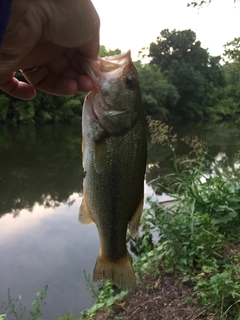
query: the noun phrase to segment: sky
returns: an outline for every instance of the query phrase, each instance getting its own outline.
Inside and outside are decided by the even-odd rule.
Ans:
[[[227,42],[231,41],[236,37],[240,37],[240,30],[239,26],[240,16],[240,4],[239,0],[212,0],[211,4],[199,9],[197,8],[187,7],[188,0],[92,0],[93,3],[100,17],[101,22],[100,35],[100,43],[113,50],[117,48],[123,51],[131,50],[133,60],[137,60],[139,50],[144,47],[148,47],[150,43],[155,41],[163,29],[175,30],[183,30],[190,29],[196,33],[197,38],[201,43],[203,48],[207,49],[212,56],[220,55],[224,52],[223,45]]]

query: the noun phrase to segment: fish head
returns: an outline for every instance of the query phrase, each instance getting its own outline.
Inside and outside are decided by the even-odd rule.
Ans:
[[[91,60],[88,64],[87,73],[94,83],[95,89],[90,93],[90,97],[94,114],[100,124],[108,134],[120,135],[132,128],[137,121],[142,110],[142,103],[137,70],[132,61],[130,50],[128,52],[110,57],[100,58],[96,61]]]

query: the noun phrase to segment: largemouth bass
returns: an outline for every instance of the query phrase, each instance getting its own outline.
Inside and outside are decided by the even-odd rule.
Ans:
[[[87,73],[95,83],[95,89],[88,94],[84,103],[82,121],[83,139],[82,144],[84,173],[83,186],[83,198],[79,213],[79,221],[87,225],[93,222],[97,225],[100,241],[100,252],[94,270],[93,281],[110,279],[119,287],[123,289],[134,287],[136,282],[135,275],[132,267],[131,258],[126,247],[126,235],[128,226],[133,237],[136,235],[140,221],[143,205],[144,189],[143,185],[145,172],[147,151],[144,113],[138,79],[137,71],[131,60],[130,52],[110,57],[100,58],[96,61],[87,60]]]

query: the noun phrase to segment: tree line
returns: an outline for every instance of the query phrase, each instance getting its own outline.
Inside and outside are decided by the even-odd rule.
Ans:
[[[147,113],[156,118],[167,119],[178,116],[189,119],[220,119],[233,116],[240,113],[240,79],[239,75],[240,57],[240,37],[233,40],[232,42],[225,44],[223,57],[219,56],[211,56],[207,49],[201,48],[201,42],[196,39],[196,34],[191,30],[185,30],[181,31],[164,29],[156,40],[150,44],[148,57],[150,63],[144,64],[138,63],[140,82],[142,86],[143,100],[145,108]]]
[[[139,75],[144,107],[147,115],[164,120],[179,117],[196,120],[203,119],[222,119],[240,114],[240,45],[240,36],[225,44],[223,57],[210,55],[207,49],[201,48],[201,42],[197,40],[196,35],[192,30],[172,31],[166,29],[161,31],[156,40],[150,44],[148,49],[149,53],[144,55],[145,50],[139,51],[139,61],[135,62]],[[23,101],[8,96],[2,92],[0,96],[0,122],[52,122],[81,120],[82,106],[85,95],[75,95],[67,97],[58,97],[38,92],[36,97],[29,101]],[[100,56],[114,55],[120,53],[120,49],[110,50],[101,45],[100,50]],[[24,80],[20,72],[18,74],[19,79]],[[147,64],[142,62],[147,60]]]

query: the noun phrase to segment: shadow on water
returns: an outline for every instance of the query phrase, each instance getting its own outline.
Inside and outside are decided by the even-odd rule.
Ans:
[[[58,125],[50,126],[30,126],[0,127],[0,275],[0,301],[6,301],[8,287],[15,298],[21,295],[21,302],[29,306],[37,291],[42,290],[48,283],[47,304],[44,308],[43,319],[54,319],[67,312],[77,315],[84,309],[90,307],[92,303],[91,296],[87,293],[83,271],[86,270],[87,274],[92,274],[99,247],[97,231],[94,224],[88,227],[80,225],[77,221],[78,210],[81,202],[82,182],[81,137],[81,126],[76,124],[68,125]],[[173,131],[177,133],[179,137],[196,135],[208,144],[209,152],[213,158],[220,157],[228,167],[234,167],[234,157],[236,152],[240,147],[240,134],[239,125],[227,122],[218,124],[208,123],[179,123],[174,125]],[[173,168],[172,156],[170,148],[148,143],[148,162],[146,176],[147,183],[161,175],[172,172]],[[153,194],[155,187],[146,185],[146,191],[145,196]],[[187,152],[182,145],[177,145],[177,154]]]

